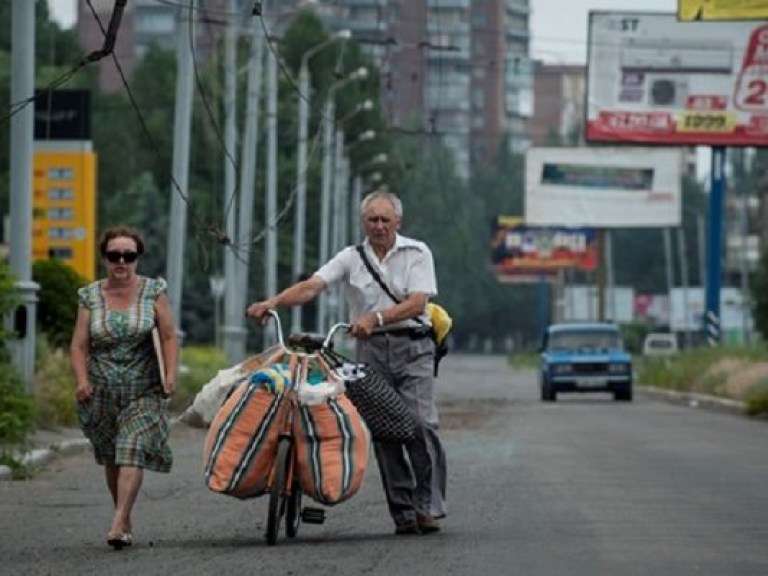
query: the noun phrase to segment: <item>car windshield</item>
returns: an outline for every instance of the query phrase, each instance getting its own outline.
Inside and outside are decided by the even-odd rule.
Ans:
[[[604,349],[616,348],[620,347],[620,341],[619,336],[616,332],[606,331],[591,330],[578,332],[573,331],[554,333],[550,335],[548,349],[553,350]]]

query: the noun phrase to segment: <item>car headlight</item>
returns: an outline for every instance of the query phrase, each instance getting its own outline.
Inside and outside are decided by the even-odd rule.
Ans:
[[[615,374],[620,374],[629,373],[631,368],[629,364],[623,363],[610,363],[608,367],[609,372]]]
[[[572,370],[571,364],[557,364],[552,366],[552,373],[556,375],[569,374]]]

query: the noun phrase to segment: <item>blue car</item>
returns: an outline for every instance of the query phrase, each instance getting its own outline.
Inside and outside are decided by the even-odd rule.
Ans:
[[[556,401],[558,393],[567,392],[605,392],[612,393],[616,401],[631,401],[633,396],[632,377],[632,355],[624,349],[620,332],[617,325],[610,323],[564,323],[550,325],[546,331],[541,349],[541,365],[540,374],[541,400],[547,402]]]

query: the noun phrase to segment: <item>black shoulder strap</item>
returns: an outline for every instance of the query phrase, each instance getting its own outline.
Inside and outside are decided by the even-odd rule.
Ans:
[[[368,258],[363,245],[361,244],[356,246],[356,248],[360,256],[362,261],[371,275],[389,297],[392,300],[397,304],[401,302],[392,292],[383,280]],[[411,319],[424,326],[424,322],[418,316]]]
[[[388,287],[383,281],[381,277],[369,260],[362,244],[355,246],[362,260],[368,271],[381,287],[388,296],[396,303],[400,303],[400,300],[394,296],[394,295]]]

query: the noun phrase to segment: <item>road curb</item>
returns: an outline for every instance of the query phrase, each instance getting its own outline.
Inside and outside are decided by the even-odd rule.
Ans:
[[[676,404],[685,405],[692,408],[699,408],[745,416],[745,404],[739,401],[711,396],[697,393],[683,392],[661,389],[656,387],[636,385],[636,390],[640,393],[649,398],[666,401]]]
[[[58,457],[65,457],[77,455],[91,450],[91,446],[90,442],[86,437],[69,439],[51,442],[47,446],[31,449],[22,456],[20,460],[21,464],[29,468],[38,469],[47,466]],[[4,465],[0,465],[0,481],[13,480],[13,473],[11,468]],[[170,419],[170,427],[172,428],[181,422],[181,416],[175,416]]]

